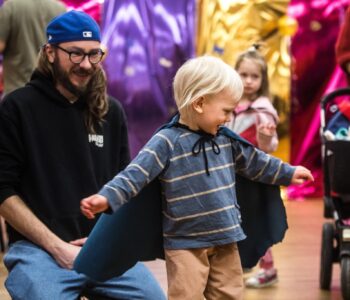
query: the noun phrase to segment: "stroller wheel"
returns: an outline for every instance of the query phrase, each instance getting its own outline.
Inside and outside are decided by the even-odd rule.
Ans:
[[[332,202],[333,201],[331,197],[329,196],[324,196],[324,217],[329,219],[334,217],[333,213],[334,211],[333,205]]]
[[[321,254],[320,271],[320,288],[325,290],[329,290],[332,277],[333,252],[333,240],[335,235],[335,231],[333,223],[323,223],[322,236]]]
[[[342,296],[344,300],[349,300],[350,298],[350,257],[345,256],[341,258],[341,286]]]

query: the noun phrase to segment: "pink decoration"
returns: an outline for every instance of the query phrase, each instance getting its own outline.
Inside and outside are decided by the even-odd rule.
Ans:
[[[105,1],[89,0],[91,1],[81,0],[60,0],[66,4],[68,10],[72,10],[72,9],[84,11],[85,12],[92,16],[99,24],[101,20],[101,4]]]
[[[287,13],[297,20],[299,25],[299,30],[293,38],[291,48],[293,63],[291,126],[291,163],[295,165],[303,165],[310,168],[315,178],[315,182],[308,182],[300,186],[292,186],[287,189],[288,198],[295,199],[314,197],[319,197],[323,195],[323,184],[320,135],[319,131],[320,125],[320,100],[326,94],[340,87],[345,85],[345,77],[335,62],[335,53],[334,48],[339,29],[346,7],[350,0],[292,0]]]

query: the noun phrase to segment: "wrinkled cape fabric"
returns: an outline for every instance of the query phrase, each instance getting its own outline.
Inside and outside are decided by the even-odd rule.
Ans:
[[[74,268],[78,273],[82,273],[94,280],[104,281],[112,277],[121,275],[139,261],[147,261],[159,258],[164,259],[162,231],[161,185],[159,180],[155,179],[136,196],[111,215],[103,214],[99,219],[77,257],[74,264]],[[242,265],[245,268],[250,268],[256,265],[259,259],[265,254],[266,250],[274,244],[282,241],[288,227],[285,209],[280,194],[279,187],[255,182],[244,178],[236,174],[236,188],[238,202],[240,206],[242,218],[242,228],[247,236],[245,240],[238,242]],[[227,128],[221,128],[220,133],[244,143],[249,143],[238,136]],[[165,125],[160,129],[171,127],[177,121],[175,117],[170,123]]]

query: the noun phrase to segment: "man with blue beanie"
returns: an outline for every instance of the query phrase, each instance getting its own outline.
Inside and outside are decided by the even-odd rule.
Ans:
[[[47,26],[47,42],[40,51],[37,66],[28,84],[6,95],[0,107],[0,213],[8,223],[9,249],[4,258],[4,262],[9,272],[5,285],[12,299],[22,299],[35,300],[39,299],[62,300],[78,299],[82,294],[91,299],[165,299],[163,292],[151,273],[143,264],[139,263],[119,277],[103,282],[90,281],[85,275],[79,274],[72,270],[73,262],[80,250],[96,221],[86,219],[80,212],[80,199],[98,191],[103,185],[129,163],[129,153],[126,122],[125,115],[120,103],[106,94],[106,77],[100,63],[104,55],[100,43],[101,39],[99,26],[88,14],[76,11],[70,11],[53,19]]]

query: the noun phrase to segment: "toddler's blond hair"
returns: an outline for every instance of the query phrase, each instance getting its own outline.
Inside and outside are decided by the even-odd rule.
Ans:
[[[226,89],[231,93],[233,98],[238,101],[242,95],[243,91],[243,84],[241,79],[237,72],[230,66],[224,62],[219,58],[207,55],[190,59],[179,68],[175,76],[173,84],[173,89],[175,101],[180,113],[184,113],[191,103],[203,96],[209,96],[214,95]]]

